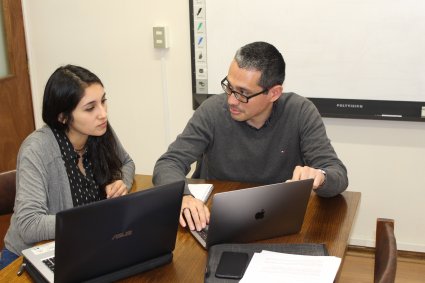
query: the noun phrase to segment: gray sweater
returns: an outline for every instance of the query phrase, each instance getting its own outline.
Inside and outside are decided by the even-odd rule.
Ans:
[[[153,180],[155,185],[167,183],[177,180],[183,180],[190,170],[190,165],[194,162],[202,159],[202,163],[195,177],[206,179],[211,179],[248,182],[267,184],[285,181],[292,178],[293,171],[297,165],[323,169],[327,174],[326,184],[315,192],[319,195],[326,197],[334,196],[344,191],[348,185],[348,181],[346,168],[337,156],[327,136],[323,122],[320,115],[312,102],[294,93],[284,93],[275,103],[270,119],[263,127],[258,130],[250,126],[245,122],[239,122],[232,119],[227,106],[227,94],[216,95],[204,101],[191,118],[183,131],[169,147],[167,152],[161,156],[154,166]]]
[[[22,144],[18,154],[17,165],[16,195],[15,204],[10,226],[5,237],[5,245],[7,249],[16,254],[20,255],[22,250],[28,248],[41,241],[55,239],[55,214],[60,211],[67,209],[72,208],[73,204],[68,177],[59,146],[50,128],[45,126],[28,136]],[[123,176],[123,180],[129,190],[132,186],[135,169],[134,163],[122,146],[117,137],[119,156],[123,164],[122,170]]]

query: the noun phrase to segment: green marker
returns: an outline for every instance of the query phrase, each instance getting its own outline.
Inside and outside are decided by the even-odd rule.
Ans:
[[[197,31],[198,30],[199,31],[200,30],[202,26],[202,22],[201,21],[198,25]]]

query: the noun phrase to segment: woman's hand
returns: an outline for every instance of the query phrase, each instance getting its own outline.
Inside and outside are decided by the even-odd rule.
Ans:
[[[128,193],[127,187],[126,186],[122,180],[118,180],[116,181],[115,181],[105,187],[106,196],[108,199],[120,196],[125,195]]]

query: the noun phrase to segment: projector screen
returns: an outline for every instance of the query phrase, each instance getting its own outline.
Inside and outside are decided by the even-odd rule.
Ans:
[[[286,63],[286,78],[284,84],[284,92],[295,92],[312,100],[318,108],[322,116],[333,117],[425,121],[425,1],[419,0],[247,0],[190,0],[193,94],[193,104],[194,108],[211,95],[222,93],[220,82],[227,74],[230,62],[238,48],[253,41],[265,41],[271,43],[281,51]]]

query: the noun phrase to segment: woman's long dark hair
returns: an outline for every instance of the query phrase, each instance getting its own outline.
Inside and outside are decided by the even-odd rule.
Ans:
[[[69,130],[69,124],[73,121],[72,113],[83,96],[86,88],[93,84],[99,84],[103,86],[102,82],[95,74],[84,68],[72,65],[66,65],[57,69],[50,77],[46,85],[44,93],[42,115],[43,120],[49,127],[66,132]],[[106,185],[114,181],[122,178],[122,170],[121,172],[122,163],[118,155],[118,151],[117,142],[108,121],[106,133],[101,136],[89,136],[86,146],[87,146],[88,156],[93,165],[94,179],[102,190]],[[59,115],[64,119],[65,123],[59,121]]]

